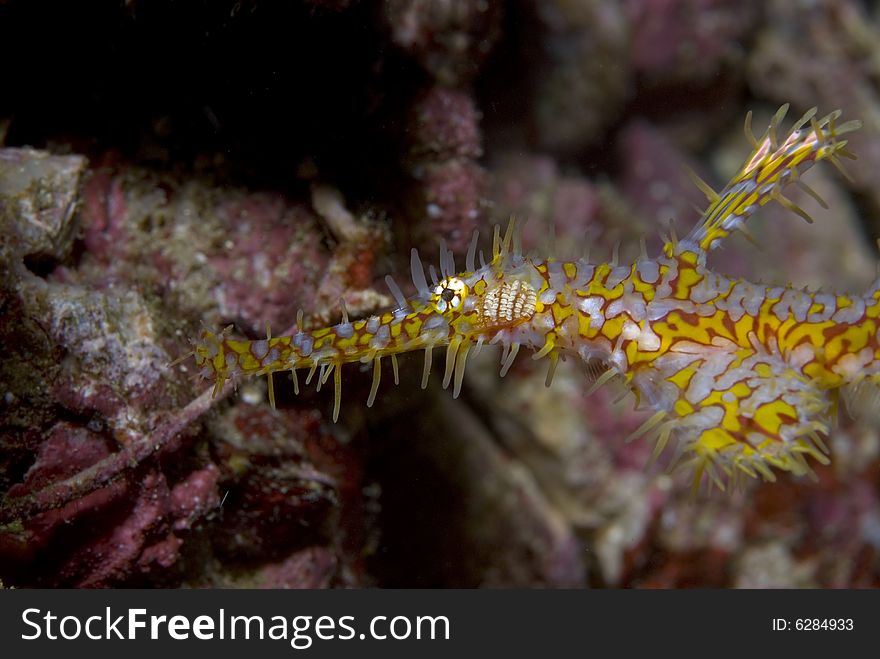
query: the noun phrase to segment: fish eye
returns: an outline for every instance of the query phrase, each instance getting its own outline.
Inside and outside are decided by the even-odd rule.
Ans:
[[[433,294],[433,303],[436,310],[441,313],[452,310],[456,310],[461,307],[463,301],[467,294],[468,290],[467,285],[460,279],[453,277],[441,281],[434,289]]]

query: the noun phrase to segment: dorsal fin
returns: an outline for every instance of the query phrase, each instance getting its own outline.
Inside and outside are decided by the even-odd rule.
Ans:
[[[775,114],[762,138],[753,140],[754,149],[737,173],[718,194],[700,180],[697,184],[710,201],[699,222],[689,236],[689,241],[706,251],[715,247],[733,231],[742,229],[746,221],[757,209],[771,201],[776,201],[811,222],[807,213],[781,193],[789,183],[797,180],[815,162],[826,159],[839,167],[839,155],[846,155],[846,140],[839,140],[840,136],[861,127],[861,122],[852,121],[839,125],[835,123],[841,112],[836,111],[818,120],[814,118],[815,108],[810,110],[787,132],[780,134],[779,126],[788,108],[786,104]],[[751,112],[746,118],[746,134],[751,135]]]

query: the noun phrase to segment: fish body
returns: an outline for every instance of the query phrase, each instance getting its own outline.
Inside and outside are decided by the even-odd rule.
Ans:
[[[305,369],[322,384],[333,374],[335,391],[334,421],[339,413],[342,365],[348,362],[374,363],[370,406],[376,395],[383,357],[391,357],[397,374],[397,354],[421,349],[425,354],[422,384],[426,386],[435,348],[446,347],[443,384],[459,393],[469,354],[487,343],[502,346],[502,376],[522,348],[549,360],[548,386],[560,356],[573,356],[600,367],[596,384],[619,377],[635,392],[639,404],[653,413],[635,434],[655,437],[658,454],[673,438],[679,455],[694,468],[697,484],[705,473],[718,486],[742,473],[773,480],[773,468],[800,474],[810,471],[805,455],[827,463],[822,434],[829,432],[841,390],[880,382],[880,281],[862,296],[811,292],[788,286],[764,286],[714,272],[709,266],[710,254],[731,232],[744,229],[752,214],[772,200],[806,217],[782,192],[817,162],[849,155],[839,136],[858,127],[858,121],[837,125],[839,111],[817,120],[812,109],[784,135],[778,135],[783,107],[760,140],[750,135],[754,152],[719,194],[698,181],[710,201],[699,222],[687,238],[666,240],[660,254],[650,258],[645,251],[631,264],[540,259],[522,254],[512,221],[503,237],[496,226],[490,262],[477,261],[476,234],[468,252],[465,270],[457,273],[453,255],[441,246],[439,275],[430,267],[430,283],[416,250],[410,255],[415,296],[404,299],[395,283],[390,284],[399,306],[381,314],[311,331],[300,329],[291,335],[247,342],[205,330],[193,351],[202,376],[213,380],[216,393],[227,379]]]

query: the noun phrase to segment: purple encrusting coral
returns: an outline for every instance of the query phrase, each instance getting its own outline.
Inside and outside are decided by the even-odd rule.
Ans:
[[[485,215],[487,204],[485,195],[486,173],[478,161],[482,153],[482,143],[479,125],[480,116],[470,95],[464,92],[437,85],[423,92],[415,102],[409,118],[409,132],[410,147],[405,161],[411,181],[407,210],[424,228],[429,237],[442,237],[455,252],[466,251],[471,236]],[[436,238],[429,242],[424,240],[419,241],[432,248]]]
[[[587,376],[571,364],[560,364],[551,389],[531,360],[519,359],[503,381],[489,348],[469,366],[462,398],[453,400],[435,384],[419,391],[420,359],[400,358],[400,388],[386,374],[375,406],[365,408],[370,376],[347,366],[340,423],[329,422],[331,394],[310,388],[295,398],[288,378],[275,377],[276,410],[269,407],[265,382],[249,381],[212,399],[186,360],[172,367],[202,323],[254,338],[291,329],[301,308],[310,328],[338,321],[344,311],[361,317],[393,304],[381,280],[390,271],[405,289],[411,245],[430,261],[441,238],[462,257],[473,232],[516,215],[525,220],[525,248],[570,257],[588,249],[605,261],[619,242],[622,261],[635,256],[642,237],[652,251],[659,231],[688,232],[703,201],[686,168],[715,184],[727,178],[747,150],[739,128],[748,108],[762,126],[779,104],[834,110],[867,123],[849,142],[861,159],[849,167],[855,184],[819,167],[809,183],[830,203],[827,211],[796,190],[791,194],[817,221],[810,227],[769,206],[750,227],[763,252],[738,239],[713,262],[720,272],[854,292],[873,278],[878,217],[880,102],[875,91],[878,22],[856,1],[749,5],[710,0],[465,2],[306,0],[282,8],[259,3],[185,9],[169,2],[77,11],[68,32],[46,35],[46,45],[60,58],[75,38],[84,58],[101,56],[109,34],[124,63],[41,86],[26,64],[13,72],[0,107],[0,520],[0,582],[5,586],[102,586],[292,587],[397,586],[880,587],[880,441],[876,403],[842,418],[827,440],[834,458],[813,480],[787,477],[690,499],[687,482],[648,462],[650,445],[622,442],[644,419],[613,387],[585,396]],[[40,19],[24,0],[0,3],[0,53],[33,29]]]

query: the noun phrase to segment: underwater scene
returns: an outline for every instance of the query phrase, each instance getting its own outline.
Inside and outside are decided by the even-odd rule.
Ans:
[[[596,0],[251,0],[57,2],[0,0],[0,304],[0,583],[1,587],[326,588],[874,588],[880,584],[880,5],[868,1]]]

